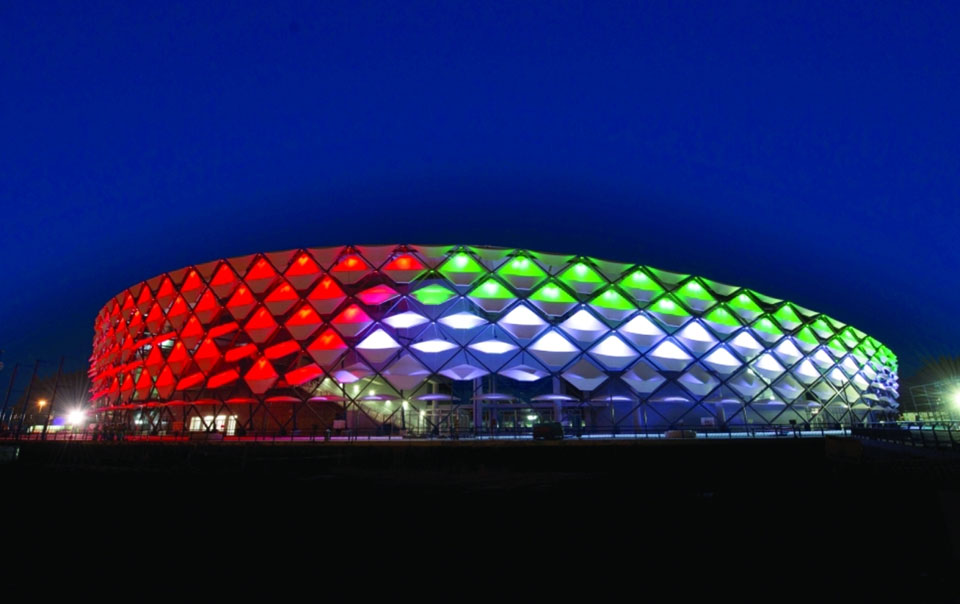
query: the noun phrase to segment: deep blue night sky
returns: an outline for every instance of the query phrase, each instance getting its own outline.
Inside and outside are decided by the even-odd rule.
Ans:
[[[192,263],[250,252],[345,243],[476,243],[578,253],[700,274],[794,301],[856,325],[894,348],[907,374],[926,356],[959,352],[960,250],[960,3],[659,3],[344,3],[318,6],[287,2],[214,6],[210,3],[3,2],[0,6],[0,250],[4,266],[0,302],[0,343],[5,361],[88,356],[94,315],[108,298],[134,282]]]

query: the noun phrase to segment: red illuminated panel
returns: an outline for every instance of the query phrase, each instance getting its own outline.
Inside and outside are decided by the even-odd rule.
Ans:
[[[213,340],[208,338],[200,346],[194,354],[194,360],[202,372],[209,373],[211,369],[215,366],[221,357],[221,352]]]
[[[195,316],[190,316],[180,334],[180,339],[188,349],[193,349],[203,336],[204,332],[199,320]]]
[[[328,276],[323,278],[307,297],[307,301],[321,314],[326,314],[332,312],[346,297],[342,290],[333,279]]]
[[[339,334],[335,330],[328,328],[315,339],[306,350],[314,360],[322,366],[328,367],[338,360],[343,354],[347,347],[345,343]]]
[[[213,339],[225,336],[240,328],[238,324],[234,322],[230,322],[216,327],[210,328],[208,336]]]
[[[195,314],[202,324],[207,325],[216,319],[222,308],[219,302],[214,295],[208,288],[200,298],[195,307]]]
[[[167,318],[175,330],[180,330],[186,319],[189,309],[185,301],[181,296],[177,296],[175,299],[173,304],[167,314]]]
[[[217,374],[209,378],[207,382],[207,389],[215,389],[234,382],[240,377],[238,371],[231,369]]]
[[[140,375],[136,383],[135,391],[135,395],[138,400],[143,400],[147,398],[153,386],[153,382],[148,372],[146,371],[141,371]]]
[[[115,402],[119,396],[120,392],[120,386],[118,378],[114,377],[111,382],[109,387],[107,391],[107,398],[106,403],[109,404]]]
[[[364,276],[364,275],[370,268],[364,260],[358,255],[354,254],[350,254],[342,258],[336,265],[331,268],[330,272],[336,275],[337,279],[344,283],[350,284],[354,283]]]
[[[122,362],[127,362],[131,357],[135,349],[135,342],[133,338],[128,335],[124,340],[123,345],[121,349],[121,353],[120,357]]]
[[[146,325],[148,330],[152,333],[159,333],[163,325],[165,318],[160,308],[159,304],[154,304],[153,308],[150,311],[146,319]]]
[[[372,323],[372,319],[358,306],[353,303],[330,322],[343,335],[349,337],[355,336]]]
[[[153,347],[145,362],[145,366],[150,373],[155,375],[158,370],[164,363],[164,359],[159,347]]]
[[[248,272],[244,280],[254,293],[260,294],[266,291],[277,277],[277,272],[269,262],[264,258],[260,257],[254,263]]]
[[[382,270],[387,272],[398,271],[420,271],[425,269],[425,266],[415,256],[408,254],[403,254],[394,258],[394,259],[384,266]]]
[[[148,287],[143,287],[137,301],[137,307],[141,313],[147,313],[154,301],[154,299]]]
[[[240,320],[246,317],[254,307],[256,305],[256,301],[251,292],[246,286],[240,286],[226,304],[227,309],[235,319]]]
[[[243,358],[254,355],[258,350],[256,344],[245,344],[245,345],[234,348],[228,351],[224,355],[224,360],[229,363],[232,363]]]
[[[120,389],[120,400],[124,402],[130,399],[134,389],[134,383],[132,375],[128,374],[125,378],[122,385]]]
[[[264,303],[271,313],[277,316],[285,314],[299,299],[299,296],[295,289],[288,282],[282,282],[265,298]]]
[[[254,314],[248,322],[244,325],[244,329],[253,341],[257,343],[262,343],[269,339],[271,335],[275,332],[278,326],[277,322],[266,308],[259,308]]]
[[[303,290],[309,287],[320,277],[321,269],[310,255],[306,253],[301,253],[293,262],[285,273],[286,280],[295,288],[299,290]]]
[[[264,350],[264,356],[269,359],[274,360],[282,358],[299,351],[300,347],[299,343],[293,340],[289,340],[269,347]]]
[[[143,316],[138,310],[134,315],[131,321],[128,326],[131,334],[135,337],[139,337],[143,331],[144,326]]]
[[[125,320],[129,321],[136,309],[133,296],[128,293],[125,298],[123,304],[121,308],[121,314]]]
[[[180,376],[185,368],[190,362],[190,356],[182,342],[176,342],[167,360],[168,365],[176,376]]]
[[[164,367],[157,379],[155,386],[156,386],[159,398],[165,399],[172,395],[174,391],[176,383],[176,380],[168,366]]]
[[[230,267],[228,263],[224,262],[219,266],[210,282],[210,287],[219,298],[224,298],[230,295],[234,290],[238,284],[239,280],[236,274]]]
[[[195,269],[191,269],[187,274],[187,276],[180,288],[181,295],[192,305],[194,304],[200,295],[204,284],[198,273]]]
[[[176,386],[176,390],[183,390],[191,388],[202,383],[204,379],[204,375],[198,372],[180,379]]]
[[[177,295],[175,287],[169,277],[165,277],[157,293],[156,299],[163,308],[167,308],[170,303]]]
[[[265,358],[259,358],[253,365],[244,376],[244,379],[253,393],[258,394],[263,394],[275,383],[279,376],[270,361]]]
[[[318,378],[323,375],[322,369],[315,364],[312,364],[287,372],[284,377],[287,383],[292,386],[298,386]]]
[[[321,318],[311,306],[304,304],[286,321],[285,326],[291,335],[297,340],[305,340],[310,336],[318,329],[322,322]]]
[[[340,273],[340,272],[363,271],[367,270],[370,268],[361,257],[355,254],[350,254],[341,259],[331,270],[331,272]]]

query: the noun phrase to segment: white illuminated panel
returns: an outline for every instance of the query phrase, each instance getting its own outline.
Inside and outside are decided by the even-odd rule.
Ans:
[[[714,346],[717,341],[715,337],[710,334],[699,322],[693,321],[675,334],[690,350],[699,355],[705,352]]]
[[[615,369],[621,369],[625,367],[634,360],[639,357],[638,353],[621,339],[612,333],[590,349],[591,355],[608,367]]]
[[[578,341],[584,344],[588,344],[594,341],[602,334],[608,330],[607,326],[586,310],[582,309],[575,313],[565,321],[560,324],[560,328],[566,333]]]
[[[481,317],[468,312],[461,312],[439,319],[439,322],[453,329],[462,330],[466,330],[473,329],[488,322]]]
[[[542,331],[547,325],[546,321],[525,305],[518,305],[499,321],[498,324],[515,337],[522,339],[529,339],[534,337]]]
[[[491,354],[496,355],[503,354],[519,349],[516,345],[506,341],[493,339],[480,342],[476,342],[469,345],[469,348],[487,354]]]
[[[775,349],[777,356],[787,365],[792,365],[798,361],[803,357],[803,353],[799,350],[791,338],[785,338]]]
[[[718,347],[701,361],[714,371],[723,375],[727,375],[738,369],[743,363],[724,347]]]
[[[839,368],[835,367],[829,372],[828,371],[827,377],[831,382],[834,386],[839,387],[843,386],[847,381],[847,377]]]
[[[550,330],[527,348],[537,359],[549,366],[558,367],[564,365],[580,353],[580,349],[578,348],[554,330]]]
[[[411,348],[420,352],[429,354],[445,352],[458,347],[456,344],[447,340],[439,339],[433,339],[420,342],[410,345]]]
[[[693,359],[689,354],[670,340],[666,340],[660,344],[652,351],[647,355],[663,369],[670,371],[679,371],[686,367]]]
[[[646,350],[661,340],[665,337],[666,333],[644,315],[638,315],[617,330],[623,337],[641,349]]]
[[[766,352],[757,358],[752,365],[754,370],[769,381],[776,379],[785,371],[783,367],[770,352]]]
[[[760,353],[765,347],[760,343],[746,331],[742,331],[734,338],[729,342],[729,346],[746,358],[749,359]]]
[[[384,361],[402,347],[390,336],[383,329],[378,329],[356,345],[356,349],[368,360],[376,363]]]
[[[795,367],[792,372],[795,377],[802,383],[808,385],[819,379],[820,375],[813,363],[808,359],[805,359]]]
[[[827,369],[833,365],[834,361],[830,355],[822,347],[813,354],[811,358],[816,365],[822,369]]]
[[[430,320],[416,312],[408,311],[382,319],[384,323],[396,329],[406,329],[418,326],[428,322]]]

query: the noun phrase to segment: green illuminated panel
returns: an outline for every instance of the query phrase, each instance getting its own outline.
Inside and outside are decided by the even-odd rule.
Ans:
[[[543,302],[554,303],[560,303],[577,302],[574,298],[562,288],[553,282],[549,282],[535,291],[530,295],[530,299]]]
[[[741,324],[732,313],[728,311],[726,307],[721,306],[708,313],[704,318],[705,320],[720,325],[730,327],[740,327]]]
[[[811,326],[812,328],[820,337],[825,338],[831,337],[834,333],[830,326],[824,321],[823,317],[817,319]]]
[[[484,281],[468,294],[470,298],[489,299],[516,299],[511,291],[494,278],[488,278]]]
[[[701,312],[709,308],[715,304],[716,300],[702,284],[697,279],[692,279],[682,286],[677,292],[682,301],[694,310]]]
[[[728,306],[735,312],[742,317],[751,319],[759,315],[763,312],[750,295],[744,291],[736,296],[728,302]]]
[[[755,331],[761,332],[775,336],[783,336],[782,332],[768,316],[764,316],[751,325]]]
[[[589,293],[594,291],[606,283],[602,276],[590,266],[583,262],[577,262],[561,273],[558,278],[565,284],[580,293]]]
[[[524,256],[518,256],[507,262],[498,269],[497,274],[502,276],[535,277],[545,277],[546,273],[542,270],[536,262]]]
[[[772,316],[786,329],[792,329],[802,323],[802,321],[794,309],[790,304],[785,304]]]
[[[508,282],[514,287],[522,289],[530,289],[547,277],[547,274],[538,264],[531,259],[525,256],[516,256],[505,263],[497,270],[497,274]]]
[[[690,280],[676,293],[685,298],[709,301],[714,301],[713,297],[697,280]]]
[[[670,296],[662,296],[650,309],[651,311],[667,315],[682,317],[687,317],[691,315],[674,299]]]
[[[425,305],[439,305],[444,303],[457,294],[440,285],[433,284],[414,291],[411,295],[421,303]]]
[[[814,346],[818,345],[819,341],[816,337],[813,331],[807,326],[805,326],[794,335],[800,341],[808,344]]]
[[[769,344],[778,340],[783,336],[783,333],[769,316],[763,316],[752,324],[751,326],[755,333],[763,340]]]
[[[663,288],[655,281],[643,270],[638,269],[619,281],[618,285],[626,291],[640,303],[644,303],[657,296],[663,292]]]
[[[591,300],[590,304],[597,307],[617,310],[630,311],[635,310],[636,307],[625,297],[611,287]]]
[[[578,262],[567,269],[559,276],[560,280],[566,283],[578,282],[581,283],[593,283],[602,284],[605,280],[592,268],[582,262]]]
[[[837,356],[841,356],[847,353],[846,349],[841,342],[839,338],[834,338],[829,341],[827,345]]]
[[[858,338],[855,336],[853,328],[847,327],[841,332],[840,336],[848,348],[854,348],[858,342]]]
[[[464,274],[478,274],[486,271],[473,257],[466,253],[460,252],[450,257],[438,270],[445,276],[452,279],[457,275]]]

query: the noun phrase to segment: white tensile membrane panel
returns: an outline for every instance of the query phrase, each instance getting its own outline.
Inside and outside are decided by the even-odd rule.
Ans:
[[[306,248],[211,261],[158,275],[115,295],[97,315],[91,364],[92,398],[97,408],[116,409],[210,398],[284,401],[341,400],[373,395],[411,402],[424,395],[444,396],[461,404],[476,395],[500,392],[520,406],[554,395],[563,421],[624,422],[682,421],[696,426],[708,409],[740,406],[741,414],[717,411],[712,421],[828,422],[884,418],[897,410],[896,356],[864,332],[797,304],[705,278],[633,264],[531,250],[457,245],[375,245]],[[656,413],[625,415],[632,404],[659,406]]]

